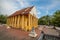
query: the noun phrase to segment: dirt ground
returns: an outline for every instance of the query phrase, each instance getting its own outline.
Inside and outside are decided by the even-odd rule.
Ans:
[[[30,37],[29,38],[29,34],[28,36],[29,32],[21,30],[22,29],[15,29],[11,28],[7,29],[8,28],[4,26],[0,26],[0,40],[38,40],[39,37],[41,32],[40,30],[36,29],[35,30],[38,35],[38,36],[34,38]]]

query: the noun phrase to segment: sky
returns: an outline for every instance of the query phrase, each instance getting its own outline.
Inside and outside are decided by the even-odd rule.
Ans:
[[[56,10],[60,10],[60,0],[0,0],[0,14],[9,15],[10,15],[16,11],[27,7],[34,6],[36,7],[37,13],[37,17],[39,18],[46,15],[53,15]]]

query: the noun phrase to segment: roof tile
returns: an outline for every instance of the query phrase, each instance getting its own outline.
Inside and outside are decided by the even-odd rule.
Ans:
[[[19,15],[22,14],[20,15],[29,13],[34,6],[30,7],[28,7],[21,10],[16,11],[16,12],[9,16],[8,17]]]

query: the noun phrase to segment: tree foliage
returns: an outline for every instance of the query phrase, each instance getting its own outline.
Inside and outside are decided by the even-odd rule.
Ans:
[[[45,15],[47,16],[44,16],[40,18],[39,17],[38,24],[45,25],[49,25],[49,23],[50,19],[49,21],[50,16],[49,15]]]
[[[52,25],[60,27],[60,10],[57,10],[56,13],[55,11],[53,15],[47,15],[40,18],[39,17],[38,24],[41,25]]]
[[[0,14],[0,23],[6,23],[7,17],[8,16]]]
[[[55,12],[52,19],[52,24],[56,26],[60,26],[60,10],[59,10]]]

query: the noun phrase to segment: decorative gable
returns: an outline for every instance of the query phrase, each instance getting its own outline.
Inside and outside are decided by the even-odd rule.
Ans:
[[[37,8],[33,7],[30,12],[31,15],[32,13],[32,15],[37,17],[37,14],[36,9]]]

